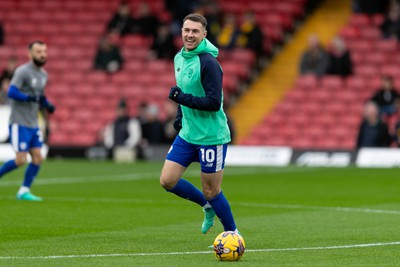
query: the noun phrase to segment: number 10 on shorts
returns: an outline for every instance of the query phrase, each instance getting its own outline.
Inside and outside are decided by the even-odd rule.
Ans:
[[[209,162],[214,162],[215,158],[215,151],[212,149],[206,149],[202,148],[200,149],[201,153],[201,160],[202,162],[206,162],[211,163]]]

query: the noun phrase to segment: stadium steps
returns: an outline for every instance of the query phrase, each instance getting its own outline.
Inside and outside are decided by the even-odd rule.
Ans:
[[[325,0],[308,18],[303,25],[293,36],[292,40],[284,46],[282,51],[274,58],[269,66],[243,95],[239,100],[232,108],[230,113],[236,124],[237,138],[235,142],[241,144],[253,128],[258,125],[267,114],[271,112],[275,105],[282,100],[285,94],[293,85],[298,73],[298,66],[300,58],[307,45],[307,39],[310,33],[316,33],[320,38],[322,43],[326,44],[339,30],[343,26],[347,23],[350,13],[350,2],[347,0]]]

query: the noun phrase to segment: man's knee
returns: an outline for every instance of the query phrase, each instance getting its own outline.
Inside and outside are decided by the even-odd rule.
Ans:
[[[32,156],[32,163],[36,165],[41,165],[41,164],[43,161],[43,157],[40,155],[36,156]]]
[[[165,176],[166,175],[161,175],[160,178],[160,184],[164,189],[168,190],[172,189],[176,184],[178,182],[173,179],[171,179]]]
[[[19,167],[25,164],[26,164],[27,160],[27,154],[25,153],[17,153],[15,160],[15,164]]]
[[[207,200],[211,199],[215,197],[219,194],[220,190],[219,188],[205,187],[203,187],[203,191],[202,189],[203,194]]]
[[[40,149],[34,149],[31,151],[32,163],[36,165],[40,165],[43,161],[43,157],[42,157]]]
[[[186,168],[174,162],[171,162],[167,160],[164,165],[160,178],[160,184],[164,189],[169,190],[173,188],[177,184],[183,173],[185,169]]]

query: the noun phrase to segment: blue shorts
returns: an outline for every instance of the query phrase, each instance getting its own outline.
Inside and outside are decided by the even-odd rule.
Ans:
[[[34,128],[24,127],[26,126],[21,126],[17,124],[13,124],[9,126],[10,136],[10,142],[15,152],[28,152],[32,148],[41,148],[43,144],[43,140],[41,131],[38,127]]]
[[[206,146],[200,145],[195,145],[187,142],[177,135],[167,155],[166,159],[177,163],[187,168],[192,162],[200,162],[201,166],[201,171],[205,173],[214,173],[224,169],[225,161],[227,150],[227,144]]]

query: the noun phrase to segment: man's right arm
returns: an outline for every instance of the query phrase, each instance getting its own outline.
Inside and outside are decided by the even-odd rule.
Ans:
[[[33,96],[23,93],[14,85],[10,85],[7,96],[12,99],[22,102],[41,102],[43,98],[43,96],[37,95],[33,95]]]
[[[29,95],[20,91],[24,83],[25,78],[25,71],[22,69],[18,68],[15,72],[10,83],[9,89],[8,92],[8,97],[14,100],[24,102],[30,101],[29,99]]]
[[[29,101],[30,96],[26,94],[21,92],[15,85],[10,85],[9,87],[8,94],[7,94],[9,98],[13,99],[18,101],[25,102]]]

